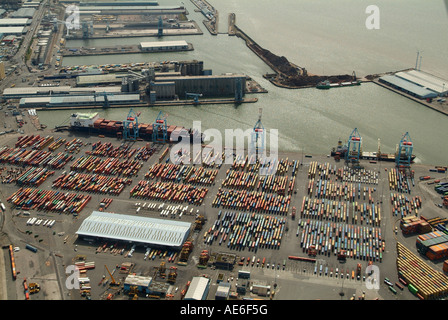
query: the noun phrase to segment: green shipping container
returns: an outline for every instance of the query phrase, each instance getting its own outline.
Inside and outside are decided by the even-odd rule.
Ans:
[[[416,287],[411,284],[408,285],[409,290],[412,294],[416,295],[418,291]]]

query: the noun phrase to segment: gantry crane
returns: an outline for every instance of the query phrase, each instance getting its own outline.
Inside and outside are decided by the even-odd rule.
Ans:
[[[112,95],[114,94],[103,91],[104,92],[95,92],[93,93],[94,97],[95,104],[96,106],[97,100],[96,98],[99,96],[103,96],[104,100],[103,102],[103,106],[104,108],[108,108],[110,106],[109,101],[107,97],[108,96],[114,96]]]
[[[362,139],[359,133],[357,128],[355,128],[349,137],[347,145],[347,151],[345,155],[346,162],[357,164],[359,164],[359,160],[361,155],[361,151]]]
[[[152,139],[153,137],[153,143],[165,143],[168,141],[167,124],[167,115],[161,111],[160,111],[153,126],[153,134]]]
[[[253,131],[251,137],[252,152],[253,152],[256,156],[258,152],[258,157],[259,159],[261,155],[263,155],[265,144],[265,130],[263,125],[261,121],[262,115],[262,108],[259,108],[259,113],[258,120],[255,125],[253,129]]]
[[[410,166],[412,161],[413,145],[412,141],[408,132],[406,132],[403,136],[400,142],[395,158],[396,166],[399,167],[409,168]]]
[[[191,93],[185,92],[185,95],[187,99],[190,97],[194,98],[193,99],[193,103],[196,105],[199,104],[199,97],[202,97],[202,94],[195,93]]]
[[[158,36],[160,39],[163,35],[163,21],[161,16],[159,16],[158,23]]]
[[[241,103],[243,99],[243,91],[244,91],[242,83],[242,79],[240,78],[236,78],[235,87],[235,102],[237,103]]]
[[[129,112],[125,121],[123,121],[123,138],[126,142],[126,140],[136,141],[139,136],[139,132],[138,115],[134,112],[132,108],[131,108]]]

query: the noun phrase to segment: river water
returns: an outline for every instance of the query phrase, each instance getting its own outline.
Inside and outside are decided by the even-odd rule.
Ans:
[[[279,129],[279,147],[281,151],[327,154],[339,139],[346,140],[355,126],[363,137],[363,151],[376,151],[379,137],[382,152],[394,152],[403,134],[408,131],[414,143],[414,151],[419,162],[427,164],[446,164],[448,157],[448,118],[419,104],[374,84],[366,83],[358,87],[345,88],[322,91],[313,88],[293,90],[277,88],[264,79],[262,75],[272,70],[248,49],[241,39],[225,35],[211,36],[202,24],[203,16],[194,11],[194,5],[188,1],[184,1],[190,13],[189,18],[197,21],[204,32],[203,36],[166,37],[170,40],[183,39],[193,43],[195,50],[189,52],[78,57],[64,58],[63,65],[81,65],[195,59],[204,61],[204,69],[213,69],[213,74],[231,72],[247,74],[260,83],[270,93],[253,95],[260,100],[256,103],[233,105],[185,106],[135,109],[142,112],[139,122],[152,123],[161,109],[168,114],[168,124],[181,125],[190,128],[197,119],[201,121],[202,131],[212,127],[221,130],[239,128],[245,130],[254,126],[258,116],[258,109],[263,108],[262,121],[265,129]],[[374,1],[380,12],[380,30],[368,30],[364,23],[369,14],[364,11],[371,1],[357,0],[341,0],[329,2],[324,0],[273,0],[217,1],[210,0],[220,13],[220,31],[227,32],[227,13],[236,12],[236,24],[262,46],[278,55],[283,55],[296,64],[315,74],[351,74],[353,70],[359,76],[415,67],[418,49],[421,53],[421,70],[448,80],[448,41],[445,35],[448,30],[448,16],[442,1],[400,0],[380,0]],[[68,41],[67,46],[104,46],[116,41],[122,44],[136,44],[141,41],[154,41],[155,38],[130,38],[109,40],[102,39]],[[71,112],[54,110],[50,112],[39,112],[40,121],[49,126],[59,125],[66,121]],[[118,108],[100,111],[101,117],[112,119],[125,119],[128,110]],[[166,0],[160,5],[178,5],[178,1]]]

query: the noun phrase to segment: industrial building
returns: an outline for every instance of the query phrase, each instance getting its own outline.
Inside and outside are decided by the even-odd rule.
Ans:
[[[226,282],[224,283],[220,283],[218,286],[215,296],[215,300],[228,300],[230,293],[230,283]]]
[[[160,100],[172,100],[174,99],[176,95],[175,88],[175,82],[151,82],[150,85],[150,101],[154,102]]]
[[[27,18],[32,19],[34,16],[36,12],[36,9],[31,7],[23,7],[19,9],[11,14],[11,18]]]
[[[150,292],[150,286],[152,282],[152,277],[147,277],[131,274],[126,277],[126,278],[124,282],[124,288],[123,288],[125,292],[130,292],[132,287],[136,287],[138,292],[141,293],[149,294]]]
[[[235,96],[236,92],[240,92],[240,96],[244,96],[246,84],[246,78],[244,75],[232,74],[226,74],[224,75],[215,75],[193,76],[157,77],[156,76],[155,83],[168,82],[174,82],[176,95],[180,98],[186,98],[186,93],[202,94],[203,97],[212,97]],[[150,91],[157,91],[157,88],[150,87]]]
[[[140,42],[139,47],[143,52],[148,52],[169,51],[176,51],[187,50],[191,49],[191,45],[190,45],[184,40],[181,40],[177,41],[162,41],[144,42]]]
[[[76,233],[81,238],[90,241],[99,239],[104,240],[108,240],[121,241],[138,245],[145,246],[168,248],[176,250],[180,250],[189,235],[191,227],[191,223],[176,221],[151,218],[146,217],[116,214],[105,212],[93,211],[91,215],[84,220]]]
[[[115,74],[99,74],[97,75],[80,75],[76,77],[76,86],[83,86],[104,85],[108,84],[109,85],[114,84],[119,85],[117,84],[122,84],[122,77],[119,76]]]
[[[102,95],[74,95],[54,96],[21,98],[18,106],[22,108],[45,107],[66,107],[87,106],[104,105],[106,102],[110,105],[118,105],[141,104],[140,95],[138,94],[119,94],[115,95],[111,95],[106,98]]]
[[[109,0],[103,1],[93,1],[81,0],[79,1],[78,1],[80,6],[130,6],[128,5],[137,6],[157,6],[160,4],[156,1],[113,1]],[[75,1],[70,1],[73,2],[77,2]]]
[[[233,270],[233,268],[236,262],[236,256],[235,254],[225,253],[219,253],[216,255],[216,259],[214,262],[215,267],[218,269],[229,270]]]
[[[448,95],[448,81],[418,70],[413,70],[409,71],[399,72],[393,75],[387,75],[379,78],[379,82],[383,83],[395,89],[402,91],[419,99],[429,99]]]
[[[5,19],[0,19],[0,26],[23,26],[30,25],[32,21],[31,19],[25,18],[3,18]]]
[[[3,92],[2,97],[6,99],[17,99],[29,97],[70,94],[92,94],[93,92],[100,93],[106,92],[107,93],[119,94],[121,91],[121,86],[94,87],[90,87],[86,88],[82,87],[58,86],[43,86],[41,87],[23,87],[5,88]]]
[[[206,300],[209,291],[210,285],[210,279],[203,277],[193,277],[193,278],[188,289],[188,290],[185,295],[184,300]]]
[[[1,26],[0,29],[0,34],[7,35],[21,35],[26,33],[28,28],[24,26],[15,26],[9,27]]]

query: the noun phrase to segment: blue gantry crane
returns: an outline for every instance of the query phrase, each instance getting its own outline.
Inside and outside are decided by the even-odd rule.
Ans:
[[[158,23],[158,36],[160,39],[163,35],[163,21],[161,16],[159,16]]]
[[[123,139],[126,141],[136,141],[139,136],[139,132],[138,115],[134,112],[132,108],[131,108],[127,116],[126,120],[123,121]]]
[[[254,155],[258,154],[258,158],[259,158],[263,155],[265,144],[265,129],[263,125],[261,120],[262,116],[262,108],[259,108],[259,114],[258,119],[253,129],[251,137],[252,151],[256,154]]]
[[[153,125],[153,132],[152,137],[153,143],[164,143],[168,142],[168,133],[167,128],[168,130],[167,121],[167,115],[161,111],[160,111]]]
[[[235,87],[235,102],[237,103],[241,103],[243,99],[243,90],[242,79],[240,78],[236,78]]]
[[[413,149],[413,143],[408,132],[406,132],[402,137],[398,149],[396,153],[395,161],[397,167],[403,167],[408,168],[411,166]]]
[[[189,97],[193,98],[193,102],[195,105],[199,104],[199,97],[202,97],[202,94],[196,93],[191,93],[185,92],[185,95],[188,100]]]
[[[355,128],[349,137],[347,145],[347,151],[345,155],[346,162],[357,164],[359,163],[359,160],[361,155],[361,151],[362,139],[360,134],[359,133],[357,128]]]

